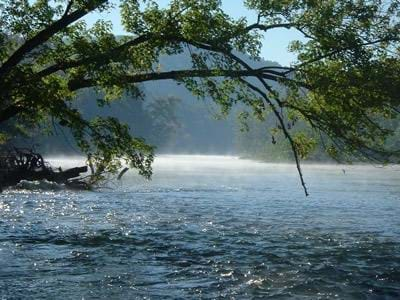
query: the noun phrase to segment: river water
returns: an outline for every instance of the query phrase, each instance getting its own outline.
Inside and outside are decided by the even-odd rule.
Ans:
[[[304,166],[305,178],[312,196],[305,198],[293,165],[266,164],[238,159],[234,157],[202,156],[160,156],[155,163],[155,175],[150,183],[129,172],[114,189],[91,192],[68,191],[52,186],[40,191],[33,187],[7,191],[0,196],[0,299],[212,299],[216,298],[245,299],[263,298],[276,299],[400,299],[400,167],[377,168],[372,166],[332,166],[314,165]]]

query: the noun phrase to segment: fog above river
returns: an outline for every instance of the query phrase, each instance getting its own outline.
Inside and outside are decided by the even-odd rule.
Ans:
[[[268,171],[291,172],[296,170],[295,163],[286,163],[280,162],[274,163],[240,158],[239,156],[227,155],[206,155],[163,154],[156,155],[153,165],[154,170],[172,170],[204,172],[208,173],[213,170],[226,171],[234,170],[239,171],[248,171],[252,172],[263,171]],[[343,173],[354,171],[365,171],[367,176],[370,172],[387,173],[395,173],[400,172],[400,165],[391,165],[385,166],[369,164],[345,164],[317,163],[303,162],[301,165],[303,170],[338,172]],[[55,166],[69,167],[85,163],[85,158],[78,156],[52,156],[46,160]]]
[[[269,163],[246,159],[242,159],[236,156],[204,155],[157,155],[153,164],[153,179],[149,181],[140,177],[135,170],[131,170],[125,174],[118,186],[125,189],[142,187],[171,186],[177,187],[198,186],[208,187],[212,181],[213,186],[224,186],[235,188],[242,186],[261,185],[276,191],[286,190],[289,185],[296,194],[302,195],[303,191],[300,184],[296,167],[294,163]],[[302,169],[306,183],[312,195],[316,193],[327,193],[339,185],[341,190],[356,191],[360,186],[377,184],[380,188],[388,186],[396,187],[400,179],[400,165],[391,165],[384,167],[365,164],[346,165],[332,164],[302,163]],[[54,167],[62,166],[64,168],[84,165],[86,160],[82,157],[53,157],[48,160]]]

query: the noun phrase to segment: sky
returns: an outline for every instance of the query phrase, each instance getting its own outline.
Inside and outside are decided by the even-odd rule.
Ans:
[[[282,65],[287,66],[295,61],[295,55],[287,50],[290,41],[302,38],[301,34],[294,30],[282,29],[273,29],[264,35],[261,56],[266,60],[278,62]],[[256,22],[256,14],[253,12],[246,9],[243,5],[241,0],[222,0],[223,4],[223,8],[225,12],[235,18],[243,17],[243,16],[247,18],[249,22]],[[103,13],[93,13],[86,18],[86,22],[90,25],[100,18],[102,19],[111,21],[113,24],[114,33],[120,35],[125,33],[121,24],[117,4],[116,7],[109,12]],[[165,6],[168,2],[168,0],[161,0],[159,2],[160,6]]]

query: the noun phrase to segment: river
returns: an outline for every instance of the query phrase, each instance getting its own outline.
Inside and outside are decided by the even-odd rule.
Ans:
[[[94,192],[82,192],[70,191],[51,186],[44,190],[39,190],[34,187],[10,190],[0,195],[0,299],[213,299],[217,298],[240,299],[268,298],[273,299],[400,299],[400,167],[304,165],[305,179],[311,195],[305,198],[294,165],[259,163],[227,156],[165,156],[158,157],[155,163],[153,181],[147,181],[130,172],[110,189]],[[72,161],[57,161],[64,164]]]

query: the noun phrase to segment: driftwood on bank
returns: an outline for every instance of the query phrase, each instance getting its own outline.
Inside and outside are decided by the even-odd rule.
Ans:
[[[82,173],[85,173],[89,170],[87,166],[77,167],[64,170],[60,168],[54,169],[45,161],[41,155],[29,149],[14,148],[0,155],[0,191],[4,188],[17,185],[22,180],[34,181],[39,180],[45,180],[68,186],[74,188],[85,189],[89,189],[89,185],[83,180],[80,177]]]

